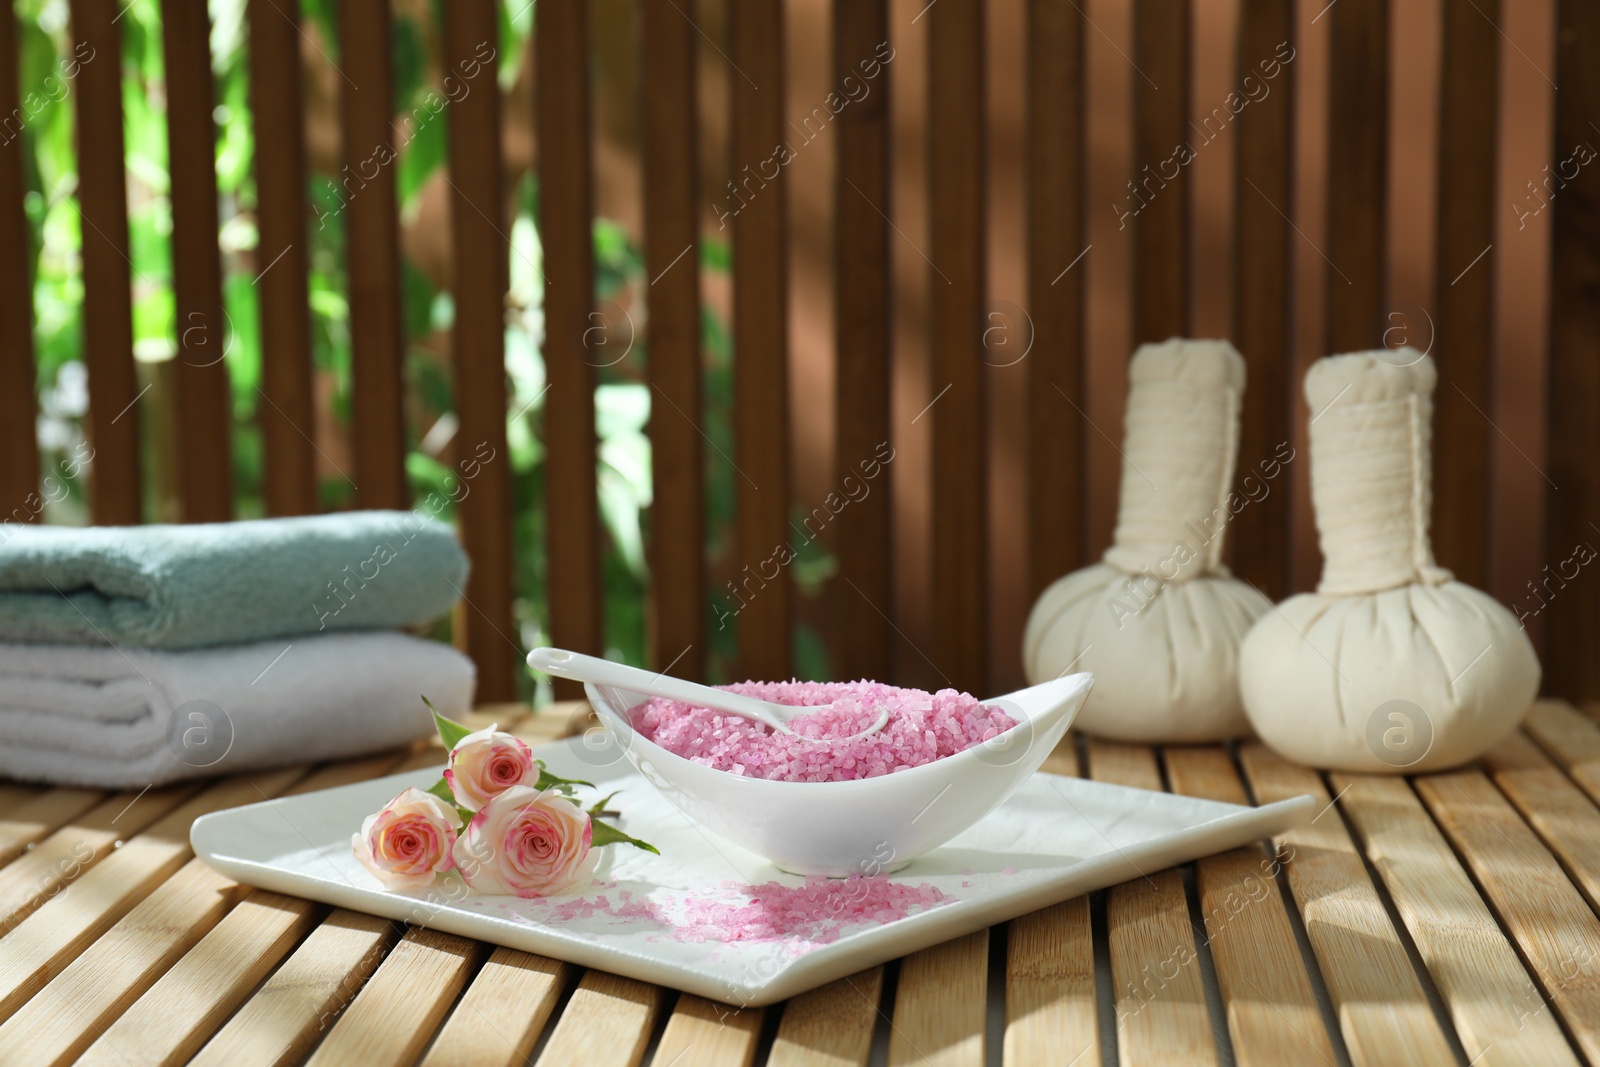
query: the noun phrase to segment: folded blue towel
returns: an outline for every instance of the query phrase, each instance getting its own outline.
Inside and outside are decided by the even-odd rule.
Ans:
[[[160,648],[200,647],[335,630],[384,629],[427,623],[446,613],[461,594],[469,563],[450,526],[408,511],[359,511],[318,516],[205,524],[73,528],[6,524],[0,531],[0,640],[103,643]]]

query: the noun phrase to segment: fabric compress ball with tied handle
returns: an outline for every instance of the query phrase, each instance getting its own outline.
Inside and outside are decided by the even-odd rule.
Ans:
[[[1259,736],[1283,756],[1312,766],[1354,772],[1427,772],[1455,766],[1485,753],[1521,721],[1538,689],[1541,669],[1528,637],[1510,612],[1486,593],[1459,582],[1434,562],[1428,532],[1431,497],[1431,420],[1436,371],[1432,358],[1407,348],[1327,357],[1312,365],[1304,386],[1310,409],[1312,491],[1325,568],[1317,592],[1292,597],[1259,621],[1244,642],[1240,685],[1248,714]]]
[[[1064,576],[1046,589],[1033,608],[1024,636],[1024,666],[1030,682],[1038,683],[1071,671],[1093,671],[1097,682],[1077,721],[1077,728],[1098,736],[1138,742],[1200,742],[1249,734],[1249,726],[1240,701],[1236,676],[1239,643],[1256,619],[1272,605],[1260,592],[1231,577],[1221,562],[1225,526],[1252,498],[1231,490],[1238,443],[1239,408],[1245,382],[1245,362],[1228,342],[1176,339],[1140,348],[1131,362],[1121,492],[1115,539],[1102,562]],[[1268,460],[1273,476],[1292,453]]]

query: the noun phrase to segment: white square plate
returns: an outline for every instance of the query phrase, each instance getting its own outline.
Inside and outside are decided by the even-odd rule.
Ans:
[[[606,791],[621,790],[613,806],[623,813],[620,826],[660,848],[660,857],[625,846],[610,846],[592,884],[579,894],[540,900],[464,895],[454,874],[425,891],[386,892],[352,855],[351,839],[364,819],[408,786],[429,787],[440,772],[418,771],[213,813],[195,821],[191,835],[196,854],[242,883],[504,945],[741,1005],[767,1005],[876,964],[1100,888],[1273,835],[1309,817],[1316,804],[1310,795],[1252,808],[1038,773],[998,808],[946,844],[890,877],[895,883],[938,888],[942,901],[899,920],[844,922],[829,917],[782,939],[719,941],[688,913],[703,915],[706,903],[744,904],[762,882],[802,885],[804,880],[696,826],[623,761],[599,770],[576,755],[573,738],[534,748],[555,774],[590,780]]]

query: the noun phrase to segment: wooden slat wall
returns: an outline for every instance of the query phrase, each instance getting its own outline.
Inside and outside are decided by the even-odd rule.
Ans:
[[[1135,202],[1142,204],[1131,226],[1135,244],[1133,302],[1135,343],[1157,342],[1187,334],[1191,235],[1187,160],[1177,148],[1192,141],[1189,125],[1190,71],[1190,0],[1137,0],[1134,6],[1134,62],[1136,69],[1134,130]]]
[[[926,417],[933,419],[933,566],[936,666],[950,685],[975,694],[986,691],[988,610],[986,473],[987,385],[982,345],[986,293],[984,8],[977,0],[944,0],[927,11],[930,64],[928,115],[930,230],[930,331],[935,399]]]
[[[1247,76],[1269,86],[1268,96],[1253,101],[1236,119],[1235,258],[1233,339],[1247,364],[1247,386],[1243,400],[1236,481],[1252,501],[1228,527],[1233,571],[1272,598],[1280,599],[1290,591],[1291,476],[1279,468],[1261,465],[1282,462],[1280,447],[1290,442],[1290,415],[1299,397],[1298,382],[1293,380],[1292,249],[1293,117],[1296,65],[1283,62],[1278,49],[1294,39],[1294,0],[1242,0],[1236,62],[1238,84],[1245,85]],[[1279,63],[1277,77],[1266,80],[1262,62]],[[1267,485],[1266,496],[1257,498],[1247,477]],[[1263,476],[1276,468],[1278,477],[1266,481]]]
[[[732,223],[733,287],[734,415],[736,480],[735,583],[742,592],[738,623],[739,675],[755,678],[787,678],[791,671],[792,580],[787,565],[770,578],[778,546],[791,543],[788,384],[788,255],[786,179],[774,149],[788,140],[784,119],[783,5],[781,0],[743,0],[728,6],[730,53],[736,76],[731,78],[730,169],[742,205]]]
[[[84,298],[84,360],[89,375],[90,409],[89,441],[94,450],[91,511],[95,523],[127,524],[140,522],[142,480],[139,457],[141,415],[133,346],[130,273],[119,34],[115,21],[120,5],[114,0],[74,0],[70,8],[74,45],[88,61],[80,64],[74,97],[76,109]],[[32,418],[26,420],[32,447]],[[34,391],[31,384],[25,395],[31,403]]]
[[[549,550],[547,569],[551,640],[558,646],[594,655],[602,651],[599,523],[596,484],[596,438],[593,397],[595,372],[584,342],[594,307],[592,252],[592,167],[589,136],[588,18],[585,0],[546,0],[536,8],[536,123],[539,148],[541,235],[544,248],[545,296],[545,355],[549,393],[544,409],[549,452],[545,485]],[[576,683],[557,681],[556,692],[561,699],[582,695]]]
[[[1027,140],[1028,298],[1034,329],[1029,371],[1029,591],[1032,595],[1084,562],[1085,542],[1083,421],[1071,405],[1084,409],[1084,315],[1086,228],[1084,221],[1084,16],[1079,8],[1046,0],[1030,0],[1028,5]],[[1072,403],[1063,406],[1060,394]]]
[[[1488,585],[1490,550],[1491,437],[1495,434],[1484,415],[1493,411],[1493,297],[1496,260],[1490,248],[1500,205],[1496,199],[1497,135],[1500,41],[1496,26],[1500,16],[1498,0],[1444,0],[1442,18],[1443,29],[1435,299],[1438,319],[1433,354],[1440,374],[1435,398],[1434,437],[1446,446],[1434,449],[1433,540],[1437,560],[1460,580],[1479,587]]]
[[[172,221],[172,250],[177,339],[175,378],[179,411],[177,433],[181,518],[187,522],[225,521],[233,517],[232,446],[232,400],[225,358],[232,332],[223,303],[218,233],[219,223],[215,163],[214,89],[209,44],[210,25],[205,6],[188,0],[163,0],[162,9]]]
[[[887,0],[860,0],[836,7],[833,28],[833,83],[841,86],[862,83],[865,70],[879,70],[872,92],[840,113],[836,130],[839,144],[835,189],[836,491],[853,501],[838,514],[836,548],[842,581],[834,582],[833,672],[842,679],[886,677],[891,650],[891,463],[883,464],[890,446],[890,328],[893,305],[890,271],[890,186],[889,127],[892,66],[884,66],[882,46],[890,39]]]
[[[342,0],[339,6],[339,57],[343,168],[340,173],[346,230],[349,317],[352,351],[351,422],[357,504],[365,508],[405,508],[411,499],[404,470],[405,436],[402,365],[404,351],[398,213],[392,122],[394,112],[390,6],[387,0]]]
[[[7,127],[0,130],[0,289],[8,312],[0,317],[0,456],[7,457],[0,465],[0,521],[31,522],[38,520],[39,461],[35,429],[35,373],[31,305],[32,282],[27,221],[23,209],[24,142],[19,131]],[[13,3],[0,6],[0,116],[13,116],[19,109],[19,83],[17,25]]]
[[[645,257],[649,319],[649,370],[652,395],[650,430],[654,485],[649,544],[651,572],[648,637],[652,664],[679,677],[702,681],[705,675],[706,568],[704,561],[704,457],[700,363],[701,338],[698,155],[699,148],[695,66],[698,37],[690,21],[668,4],[645,2],[642,6],[643,27],[638,50],[642,73]]]
[[[982,691],[987,675],[987,386],[980,339],[987,323],[984,13],[974,0],[944,0],[916,16],[929,35],[929,311],[932,371],[934,660],[947,683]],[[744,206],[734,218],[736,578],[748,602],[739,614],[741,674],[781,677],[791,668],[793,597],[788,569],[769,580],[759,572],[792,530],[786,193],[783,167],[763,164],[784,141],[784,0],[732,4],[727,28],[728,168]],[[700,355],[697,27],[683,11],[644,4],[645,214],[657,494],[652,520],[651,658],[687,676],[704,676],[706,635]],[[1495,428],[1493,314],[1500,51],[1501,3],[1441,0],[1442,72],[1433,304],[1439,368],[1434,534],[1441,561],[1473,584],[1488,584]],[[1084,8],[1028,0],[1027,285],[1034,335],[1026,403],[1031,591],[1085,561],[1083,428],[1057,393],[1085,409],[1084,285],[1089,251]],[[593,324],[589,223],[593,213],[587,34],[576,6],[547,0],[536,85],[550,313],[549,500],[553,640],[595,652],[603,648],[592,406],[560,399],[588,395],[596,378],[582,336]],[[390,5],[379,0],[342,3],[338,77],[345,172],[356,383],[353,440],[359,505],[405,506],[402,296],[393,167],[372,165],[391,147]],[[1386,296],[1390,17],[1388,0],[1343,0],[1296,27],[1293,0],[1239,0],[1238,82],[1299,35],[1330,31],[1328,191],[1325,235],[1328,352],[1381,345]],[[272,515],[316,510],[298,3],[254,0],[249,16],[258,157],[265,504]],[[73,84],[79,134],[90,440],[96,447],[91,515],[101,523],[140,520],[140,396],[133,358],[116,2],[71,0],[73,42],[94,50]],[[221,356],[232,332],[222,310],[207,21],[198,5],[165,2],[179,327],[177,450],[183,519],[232,516],[231,399]],[[889,158],[891,66],[883,66],[868,97],[841,111],[835,128],[835,476],[840,482],[889,435],[893,167],[925,164]],[[1282,61],[1270,94],[1236,117],[1234,336],[1250,367],[1240,451],[1241,478],[1278,454],[1300,396],[1291,347],[1294,140],[1320,132],[1291,129],[1299,64]],[[1134,180],[1146,205],[1129,221],[1137,253],[1131,292],[1140,341],[1187,330],[1191,232],[1187,174],[1158,171],[1190,131],[1191,3],[1133,4]],[[1551,201],[1555,232],[1550,370],[1547,559],[1562,560],[1591,535],[1600,434],[1587,415],[1600,400],[1595,199],[1584,181],[1568,181]],[[484,442],[501,454],[498,314],[506,245],[488,93],[452,104],[452,120],[480,131],[454,146],[460,449]],[[835,675],[889,674],[896,626],[890,599],[890,465],[869,494],[840,514],[835,546],[841,569],[826,637]],[[503,467],[464,504],[463,529],[478,568],[461,624],[493,696],[513,677],[509,471]],[[15,519],[37,517],[30,317],[9,315],[3,361],[6,442],[0,487]],[[1600,592],[1575,581],[1549,604],[1546,686],[1578,697],[1600,692],[1600,668],[1586,654],[1600,631]],[[1274,598],[1290,592],[1288,482],[1244,510],[1232,535],[1234,568]],[[1594,91],[1574,47],[1600,33],[1587,7],[1562,2],[1557,147],[1586,141]],[[840,80],[896,33],[885,0],[834,6],[831,80]],[[10,232],[0,289],[29,291],[19,137],[0,144],[0,238]],[[17,41],[6,26],[0,104],[17,97]],[[457,34],[471,15],[445,8]],[[485,24],[470,43],[499,39]]]
[[[1547,493],[1546,559],[1555,565],[1572,557],[1576,546],[1594,544],[1594,517],[1600,513],[1600,475],[1594,464],[1600,453],[1600,423],[1595,414],[1600,405],[1600,198],[1592,180],[1567,182],[1554,201],[1552,303],[1547,392],[1548,475],[1552,484]],[[1576,699],[1600,696],[1600,658],[1594,654],[1600,639],[1600,584],[1568,580],[1549,588],[1544,659],[1546,691]],[[1555,153],[1572,152],[1575,145],[1595,143],[1590,123],[1600,112],[1600,70],[1593,59],[1600,49],[1600,8],[1580,0],[1563,0],[1558,4],[1557,71]]]
[[[1386,250],[1389,26],[1389,0],[1342,0],[1324,16],[1332,20],[1332,47],[1330,87],[1327,184],[1327,256],[1330,262],[1326,280],[1328,353],[1339,353],[1376,348],[1382,344]]]
[[[459,424],[455,439],[458,478],[471,478],[472,486],[459,502],[459,533],[472,564],[465,593],[467,606],[457,614],[462,631],[458,639],[477,664],[478,701],[514,700],[521,666],[513,619],[512,478],[506,438],[507,393],[504,354],[504,323],[509,247],[504,228],[503,161],[499,134],[501,109],[497,87],[499,27],[495,0],[453,0],[445,9],[445,67],[456,91],[448,116],[455,315],[453,341],[454,402]]]
[[[256,257],[262,343],[261,396],[258,411],[264,454],[262,494],[268,515],[310,514],[318,510],[315,459],[311,353],[311,324],[308,300],[307,173],[300,49],[300,5],[298,0],[251,0],[248,6],[250,89],[257,144],[270,147],[254,154],[259,238]]]

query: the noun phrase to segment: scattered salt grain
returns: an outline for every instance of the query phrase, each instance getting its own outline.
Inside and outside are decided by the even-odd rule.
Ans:
[[[870,682],[826,683],[792,682],[746,682],[722,687],[728,691],[791,706],[833,705],[791,721],[795,735],[784,735],[759,722],[683,702],[653,698],[634,714],[633,725],[649,740],[693,762],[743,776],[784,781],[839,781],[875,777],[923,765],[958,753],[1014,727],[1017,722],[996,706],[984,705],[969,695],[949,688],[932,694]],[[873,736],[842,740],[871,726],[885,706],[890,711],[885,727]]]
[[[674,938],[683,941],[772,941],[796,938],[821,944],[834,942],[846,925],[871,922],[880,924],[904,919],[914,911],[926,911],[948,899],[933,884],[910,885],[879,876],[869,877],[853,876],[844,880],[809,876],[802,886],[787,886],[775,881],[753,886],[725,882],[724,889],[734,891],[736,900],[687,899]]]

